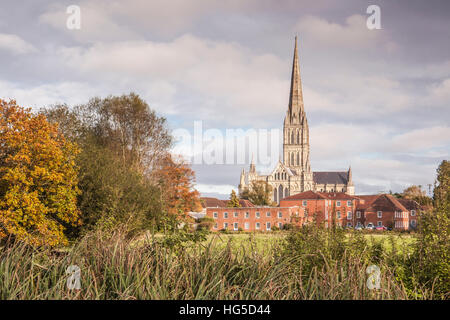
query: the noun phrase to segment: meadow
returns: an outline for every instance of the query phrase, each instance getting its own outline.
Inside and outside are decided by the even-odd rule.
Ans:
[[[408,254],[405,249],[414,241],[412,235],[367,235],[326,230],[314,227],[294,232],[282,232],[246,234],[242,233],[235,234],[209,233],[197,238],[191,238],[196,233],[178,234],[165,235],[159,234],[131,237],[119,229],[110,234],[99,231],[87,234],[81,240],[66,248],[36,250],[22,243],[4,246],[0,251],[0,299],[191,299],[424,299],[437,298],[433,290],[417,283],[410,284],[398,274],[398,270],[405,271],[403,261]],[[380,268],[379,289],[368,288],[367,266],[375,264]],[[68,284],[70,275],[68,267],[74,265],[80,268],[80,289],[69,289]]]

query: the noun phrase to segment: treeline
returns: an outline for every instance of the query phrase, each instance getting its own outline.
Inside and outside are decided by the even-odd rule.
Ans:
[[[16,105],[15,101],[0,101],[0,237],[4,240],[24,240],[29,243],[54,245],[67,244],[67,240],[75,239],[89,231],[96,229],[112,232],[119,225],[126,225],[130,233],[150,228],[160,228],[162,224],[175,223],[188,211],[198,209],[200,204],[198,192],[193,189],[194,173],[181,159],[169,154],[173,141],[165,118],[159,116],[137,95],[133,93],[124,96],[91,99],[88,103],[76,106],[58,105],[43,108],[36,113]]]

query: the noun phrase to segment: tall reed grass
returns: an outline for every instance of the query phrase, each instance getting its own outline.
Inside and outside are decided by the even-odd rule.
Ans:
[[[108,237],[100,232],[89,234],[68,250],[34,249],[18,243],[0,248],[0,299],[407,299],[411,296],[395,278],[393,267],[380,258],[377,262],[382,271],[380,289],[370,290],[366,284],[367,279],[366,268],[371,262],[364,258],[365,254],[355,255],[353,249],[342,248],[338,256],[324,250],[294,250],[288,245],[274,245],[264,251],[255,250],[252,243],[240,252],[233,250],[231,245],[217,246],[217,239],[192,244],[189,250],[179,250],[156,239],[148,238],[144,240],[128,239],[123,232],[118,231]],[[78,265],[81,270],[81,289],[68,289],[66,269],[71,265]],[[418,297],[429,299],[433,298],[432,292],[417,287]],[[370,250],[363,246],[357,250]]]

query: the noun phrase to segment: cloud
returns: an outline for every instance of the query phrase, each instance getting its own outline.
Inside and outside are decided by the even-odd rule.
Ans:
[[[301,18],[293,28],[300,33],[302,40],[303,38],[309,43],[314,43],[315,46],[326,47],[332,47],[349,50],[363,50],[376,47],[382,45],[386,50],[391,51],[396,49],[396,45],[389,39],[385,31],[381,30],[369,30],[366,25],[367,17],[356,14],[346,18],[344,24],[330,22],[323,18],[311,15],[307,15]]]
[[[88,98],[94,96],[96,89],[87,83],[71,82],[61,82],[50,84],[51,83],[30,87],[22,87],[18,84],[0,80],[0,98],[8,100],[13,98],[20,105],[37,109],[41,107],[59,103],[66,103],[70,105],[74,105],[87,102]]]
[[[221,195],[230,195],[232,189],[233,190],[238,191],[237,187],[232,185],[222,185],[214,184],[210,185],[206,184],[198,184],[194,187],[202,194],[209,194],[211,193]]]
[[[430,97],[429,101],[427,101],[430,106],[439,106],[450,107],[450,78],[443,79],[440,83],[431,85],[428,89]]]
[[[10,52],[14,54],[18,54],[20,55],[35,52],[37,51],[35,47],[18,36],[13,34],[8,34],[0,33],[0,50],[5,50]]]
[[[59,53],[65,67],[77,75],[94,80],[111,82],[122,81],[138,82],[143,81],[150,84],[163,82],[171,86],[170,95],[179,99],[176,108],[172,108],[173,113],[176,109],[179,114],[194,116],[198,119],[207,119],[216,125],[219,123],[234,126],[254,124],[250,119],[257,113],[261,120],[270,119],[275,115],[283,113],[287,105],[289,85],[288,80],[289,64],[275,56],[270,54],[256,54],[247,48],[235,43],[208,40],[189,35],[185,35],[170,42],[140,41],[132,41],[108,43],[97,43],[87,48],[77,47],[65,47],[60,49]],[[183,97],[177,96],[185,93],[193,100],[188,104],[184,104]],[[241,117],[234,117],[238,112]],[[194,107],[196,113],[191,113]]]

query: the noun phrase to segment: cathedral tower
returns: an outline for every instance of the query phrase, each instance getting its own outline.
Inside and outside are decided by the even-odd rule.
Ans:
[[[310,161],[309,130],[306,115],[304,108],[299,64],[297,42],[296,36],[292,70],[289,103],[288,109],[284,120],[283,131],[283,164],[293,170],[295,170],[297,175],[304,175],[305,180],[312,180]]]

